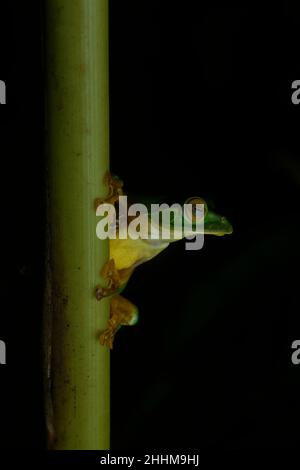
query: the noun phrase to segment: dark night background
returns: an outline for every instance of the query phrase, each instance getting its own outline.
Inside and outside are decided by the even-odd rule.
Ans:
[[[299,49],[300,10],[296,2],[283,2],[265,10],[260,6],[223,7],[215,3],[141,1],[111,1],[110,27],[111,170],[123,179],[128,192],[161,198],[170,202],[183,202],[187,197],[199,195],[214,203],[217,212],[226,215],[233,224],[234,234],[224,238],[206,237],[203,250],[196,252],[185,251],[183,242],[179,242],[136,271],[124,294],[140,308],[140,322],[134,327],[121,329],[112,354],[112,449],[226,449],[298,447],[300,439],[300,368],[291,364],[291,343],[300,337],[299,304],[299,245],[300,147],[299,138],[300,108],[291,103],[291,82],[300,78]],[[44,197],[44,113],[42,15],[37,2],[18,2],[5,7],[4,1],[1,10],[0,53],[0,78],[7,83],[7,105],[0,108],[1,174],[1,305],[0,338],[7,344],[7,366],[0,366],[1,448],[41,449],[44,445],[40,340],[43,279],[45,216]]]

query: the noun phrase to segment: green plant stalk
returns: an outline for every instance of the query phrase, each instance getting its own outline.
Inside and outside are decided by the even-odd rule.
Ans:
[[[109,350],[99,344],[99,332],[105,329],[108,317],[108,301],[97,302],[95,295],[95,286],[101,284],[100,269],[108,258],[108,241],[100,241],[96,236],[96,218],[94,204],[95,199],[106,195],[107,189],[103,182],[104,176],[109,167],[108,80],[108,0],[46,0],[47,108],[46,112],[47,142],[49,184],[48,192],[49,206],[49,242],[50,302],[52,313],[52,357],[51,364],[53,423],[56,438],[54,449],[92,450],[109,449]]]

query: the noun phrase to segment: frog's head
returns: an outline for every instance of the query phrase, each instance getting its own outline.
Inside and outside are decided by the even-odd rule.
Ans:
[[[176,214],[176,210],[171,217],[171,231],[184,227],[184,236],[188,237],[194,235],[201,234],[221,236],[232,233],[233,229],[231,224],[225,217],[218,214],[209,209],[205,200],[199,197],[194,197],[186,200],[181,211]],[[181,214],[179,218],[179,213]]]
[[[194,227],[191,235],[196,234],[201,234],[221,236],[232,233],[233,231],[232,225],[230,223],[227,218],[212,211],[208,206],[204,199],[198,197],[194,197],[188,199],[185,203],[185,207],[189,207],[189,210],[183,211],[183,218],[189,222],[196,223],[198,215],[199,229],[197,227],[197,223]]]
[[[159,239],[171,242],[184,237],[194,236],[200,234],[215,235],[220,236],[233,233],[232,226],[226,218],[210,210],[204,200],[198,197],[194,197],[186,200],[182,207],[180,204],[173,204],[171,207],[163,204],[159,206],[159,211],[154,212],[156,215],[161,214],[162,220],[158,218],[152,218],[151,223],[151,229],[160,234]],[[165,232],[160,231],[165,230]]]
[[[204,233],[206,234],[210,234],[214,235],[221,236],[229,234],[232,234],[233,230],[231,223],[230,223],[226,217],[218,214],[210,210],[209,210],[204,220]]]

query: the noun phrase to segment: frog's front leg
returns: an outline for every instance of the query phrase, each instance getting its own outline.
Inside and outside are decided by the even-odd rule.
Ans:
[[[107,287],[97,287],[95,293],[97,300],[101,300],[104,296],[105,297],[109,296],[115,293],[119,288],[121,284],[121,280],[120,277],[119,272],[116,268],[114,260],[111,259],[105,263],[101,271],[101,275],[104,279],[108,281]]]
[[[100,204],[106,203],[109,203],[114,205],[118,198],[124,194],[123,191],[123,181],[120,180],[117,176],[113,175],[109,172],[107,172],[105,176],[104,181],[107,185],[108,187],[108,195],[104,198],[97,198],[95,201],[95,206],[96,210],[97,208]]]
[[[121,295],[117,295],[116,297],[112,298],[110,306],[110,316],[106,330],[101,334],[100,339],[100,344],[108,346],[111,350],[113,347],[113,343],[114,337],[119,328],[123,325],[133,325],[137,322],[138,318],[138,310],[136,306]]]

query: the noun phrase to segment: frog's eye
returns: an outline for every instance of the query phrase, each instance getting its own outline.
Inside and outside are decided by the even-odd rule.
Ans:
[[[196,222],[197,220],[201,220],[204,216],[205,217],[208,211],[207,205],[204,199],[197,197],[193,197],[188,199],[185,203],[185,213],[187,217],[191,222]],[[200,207],[198,206],[201,205]]]

